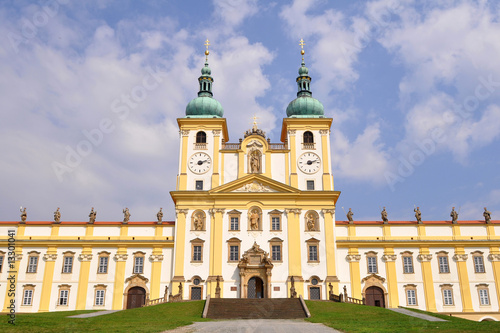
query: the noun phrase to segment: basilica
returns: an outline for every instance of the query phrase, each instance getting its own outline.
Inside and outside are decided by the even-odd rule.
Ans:
[[[56,213],[54,221],[30,221],[24,213],[20,221],[0,221],[0,296],[5,313],[14,298],[17,312],[38,312],[92,309],[126,309],[171,300],[198,300],[208,296],[226,298],[286,298],[297,295],[310,300],[328,300],[330,294],[338,294],[345,288],[350,297],[364,300],[367,305],[394,308],[401,306],[477,320],[500,320],[500,221],[485,220],[463,221],[454,218],[448,221],[390,221],[385,218],[380,221],[353,221],[351,214],[347,220],[337,218],[336,203],[341,193],[335,189],[332,170],[330,138],[332,119],[324,116],[324,106],[312,96],[311,77],[305,64],[303,51],[297,79],[297,97],[290,102],[283,117],[280,142],[272,142],[256,123],[236,142],[230,142],[223,107],[213,96],[212,89],[214,83],[206,50],[206,61],[200,75],[198,97],[188,103],[184,117],[177,120],[180,136],[179,163],[176,189],[170,192],[176,211],[176,221],[163,221],[159,211],[157,221],[143,222],[129,221],[127,208],[123,221],[107,222],[96,220],[92,212],[88,222],[61,222]],[[9,255],[8,232],[15,231],[15,254]],[[16,279],[15,296],[8,292],[12,274]]]

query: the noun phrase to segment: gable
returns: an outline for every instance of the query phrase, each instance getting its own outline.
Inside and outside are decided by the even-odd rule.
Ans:
[[[212,194],[219,193],[298,193],[301,191],[292,187],[259,174],[251,174],[210,190],[208,192]]]

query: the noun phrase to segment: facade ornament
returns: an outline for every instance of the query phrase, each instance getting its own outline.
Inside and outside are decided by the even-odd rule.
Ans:
[[[485,224],[486,222],[487,224],[491,222],[491,212],[486,209],[488,208],[484,207],[484,210],[483,215],[485,220]]]
[[[20,214],[21,219],[21,223],[23,224],[26,223],[27,217],[26,207],[22,207],[20,208],[21,216]]]
[[[353,213],[350,207],[349,210],[346,215],[347,218],[350,223],[351,225],[353,221]]]
[[[417,259],[421,262],[430,262],[432,259],[432,254],[419,254],[417,257]]]
[[[392,262],[396,261],[397,257],[397,255],[393,254],[385,254],[382,256],[382,260],[386,262]]]
[[[419,208],[420,207],[416,207],[415,209],[414,207],[415,217],[416,219],[418,224],[422,224],[421,212]]]
[[[451,211],[450,215],[452,219],[452,224],[456,224],[458,219],[458,214],[459,216],[458,212],[455,211],[455,207],[452,207],[452,211]]]
[[[220,294],[221,290],[220,285],[220,277],[221,276],[217,275],[216,280],[215,297],[216,298],[220,298]]]
[[[78,260],[81,261],[91,261],[93,257],[93,254],[91,253],[81,253],[80,255],[79,253]]]
[[[292,275],[291,279],[290,296],[290,298],[295,298],[297,297],[297,293],[295,289],[294,282],[294,278]]]
[[[285,212],[287,215],[291,213],[296,214],[301,214],[302,209],[300,208],[285,208]]]
[[[193,224],[194,230],[199,231],[205,230],[204,229],[204,216],[202,212],[199,212],[193,216]],[[212,209],[209,210],[213,217],[213,214]]]
[[[327,213],[334,215],[336,210],[335,208],[331,209],[323,209],[320,211],[324,214],[328,214]]]
[[[162,224],[163,214],[162,209],[161,207],[157,214],[157,224]]]
[[[212,134],[215,136],[220,136],[221,132],[221,130],[219,129],[214,129],[213,131],[212,129]]]
[[[258,150],[254,150],[249,154],[248,161],[248,168],[250,172],[248,173],[261,173],[262,165],[262,155],[260,151]]]
[[[114,260],[117,261],[126,261],[128,257],[128,254],[125,253],[119,254],[118,253],[114,255]]]
[[[189,210],[187,209],[176,209],[176,217],[178,214],[182,214],[187,215],[187,214]]]
[[[58,223],[59,225],[61,218],[60,208],[58,207],[56,211],[54,213],[54,221],[57,225]]]
[[[288,132],[289,135],[295,135],[296,134],[296,130],[289,129]]]
[[[94,207],[92,207],[89,215],[89,222],[87,223],[92,224],[94,224],[96,219],[96,214],[97,214],[95,210],[94,211]]]
[[[492,253],[488,255],[488,259],[491,261],[500,261],[500,254],[494,254]]]
[[[386,209],[386,207],[383,207],[383,210],[381,212],[381,217],[384,224],[387,224],[388,222],[388,215]]]
[[[123,224],[127,224],[129,221],[131,215],[128,208],[124,208],[126,209],[123,209],[124,218],[123,220]]]
[[[46,261],[56,261],[57,257],[57,253],[47,253],[43,255],[43,260]]]
[[[260,212],[257,208],[253,208],[255,209],[250,210],[248,216],[249,214],[249,219],[250,229],[254,231],[260,230],[260,221],[261,219]]]
[[[152,254],[149,256],[149,260],[152,262],[160,262],[164,260],[164,256],[160,254],[161,255],[156,255]]]
[[[322,129],[318,132],[323,136],[329,134],[330,130],[326,129]]]
[[[14,257],[15,261],[21,261],[23,257],[22,253],[16,253]]]
[[[181,136],[188,136],[190,131],[188,130],[180,130],[179,132]]]
[[[455,254],[453,257],[454,260],[458,262],[463,262],[467,260],[468,258],[468,254]]]
[[[245,185],[233,191],[234,192],[276,192],[268,186],[262,184],[256,181],[252,181],[254,182],[246,184]]]
[[[311,211],[306,217],[306,221],[307,231],[316,231],[316,216]]]
[[[361,255],[357,254],[346,255],[346,260],[349,262],[359,262],[361,259]]]

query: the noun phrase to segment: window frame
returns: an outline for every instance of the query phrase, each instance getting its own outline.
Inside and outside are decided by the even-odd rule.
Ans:
[[[228,212],[228,230],[233,232],[238,231],[240,231],[241,225],[241,212],[236,210],[231,210],[233,211]],[[237,228],[235,229],[233,229],[233,224],[232,220],[233,218],[237,219]]]
[[[0,273],[2,273],[3,267],[4,265],[6,252],[0,251]]]
[[[315,180],[306,180],[306,190],[309,191],[314,191],[315,189]],[[312,188],[310,188],[310,184],[312,184]]]
[[[479,274],[486,273],[485,267],[485,263],[484,259],[483,252],[479,251],[474,251],[476,252],[472,252],[474,271],[475,273]]]
[[[69,285],[65,284],[63,285],[59,285],[58,288],[59,288],[58,293],[57,306],[69,306],[70,288],[72,287]],[[66,301],[65,302],[65,304],[63,304],[62,300]],[[65,296],[62,295],[65,294]]]
[[[73,270],[74,260],[75,252],[69,251],[67,251],[63,253],[62,269],[61,273],[64,274],[72,274]],[[68,265],[65,261],[70,260],[70,262]]]
[[[312,238],[306,241],[307,245],[307,255],[308,263],[319,263],[320,261],[319,245],[320,241],[314,238]],[[314,258],[314,253],[313,249],[315,249],[316,258]]]
[[[273,263],[282,263],[283,261],[283,240],[277,237],[275,237],[270,240],[269,241],[269,248],[270,258]],[[278,259],[274,259],[274,254],[273,247],[278,247],[279,249],[279,253],[280,257],[278,261]]]
[[[134,258],[133,261],[133,274],[144,274],[145,262],[145,255],[147,254],[141,251],[138,251],[133,253]],[[140,264],[138,266],[138,262],[139,260]],[[140,272],[138,269],[136,268],[140,268]]]
[[[367,266],[367,273],[370,274],[378,274],[378,253],[373,251],[370,251],[365,253]],[[370,268],[372,267],[376,268],[373,270]]]
[[[235,263],[239,262],[241,254],[241,240],[235,237],[232,238],[227,241],[227,244],[228,253],[227,262],[229,263]],[[236,247],[237,251],[237,258],[233,258],[231,250],[232,247]]]
[[[283,212],[275,209],[275,210],[270,211],[268,214],[269,215],[270,229],[271,232],[281,232],[282,230],[282,226],[283,222],[282,218],[283,216]],[[275,224],[273,220],[274,219],[278,219],[278,228],[275,228]]]
[[[207,142],[207,134],[203,131],[198,131],[195,136],[195,143],[198,144],[206,144]]]
[[[205,241],[199,238],[198,238],[191,240],[191,263],[203,263],[203,255],[204,243]],[[199,256],[200,254],[200,258],[199,260],[195,260],[195,247],[200,247],[200,251]]]
[[[441,291],[443,302],[443,306],[455,306],[454,300],[453,289],[452,285],[450,284],[446,284],[439,286],[441,287]],[[449,300],[452,302],[449,304],[447,304],[447,300]],[[446,293],[450,293],[449,294],[447,297]]]
[[[98,261],[97,274],[108,274],[109,266],[109,258],[111,253],[106,251],[102,251],[98,253]],[[102,259],[106,259],[106,264],[105,266],[101,265],[101,261]],[[105,271],[103,272],[101,272],[101,267],[105,267]]]
[[[195,190],[198,191],[203,191],[204,189],[204,181],[202,180],[195,180]],[[199,186],[200,185],[202,186]]]
[[[34,293],[35,285],[31,284],[26,284],[28,285],[23,285],[23,290],[22,297],[21,306],[31,306],[33,305]],[[26,293],[29,293],[30,294],[28,298],[27,297]],[[29,299],[29,303],[26,303],[26,299]]]
[[[40,252],[34,251],[32,251],[28,253],[28,261],[26,273],[30,274],[34,274],[37,273],[39,260]],[[33,258],[35,261],[35,263],[32,263]]]
[[[444,251],[439,251],[441,252],[437,252],[437,256],[438,268],[440,274],[449,274],[450,272],[450,268],[448,252]],[[445,258],[443,260],[447,261],[446,262],[445,264],[441,262],[441,258]],[[446,266],[446,270],[441,269]]]
[[[401,253],[402,257],[403,273],[404,274],[414,274],[415,272],[413,260],[413,253],[409,251],[406,251]],[[408,261],[410,262],[405,262]]]
[[[491,306],[491,299],[489,293],[489,285],[487,284],[478,284],[477,286],[476,284],[479,300],[479,305],[484,307],[485,306]],[[486,303],[483,302],[484,299],[488,302]]]
[[[103,307],[106,305],[106,294],[107,286],[103,284],[99,284],[94,286],[94,306]],[[102,304],[98,304],[98,300],[102,300]],[[102,297],[98,295],[102,293]]]
[[[417,287],[416,285],[412,284],[406,284],[408,285],[404,285],[405,291],[405,296],[407,304],[407,306],[413,306],[411,307],[418,306]]]
[[[304,131],[303,136],[303,143],[306,144],[314,144],[314,134],[310,131]],[[310,137],[309,135],[310,133]],[[307,134],[307,138],[306,136]]]

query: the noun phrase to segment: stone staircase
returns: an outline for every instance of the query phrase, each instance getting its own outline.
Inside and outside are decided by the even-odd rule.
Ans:
[[[206,317],[216,319],[287,319],[306,318],[308,315],[308,311],[301,299],[297,298],[252,299],[236,299],[208,298],[205,306],[208,306],[208,311],[206,311]]]

